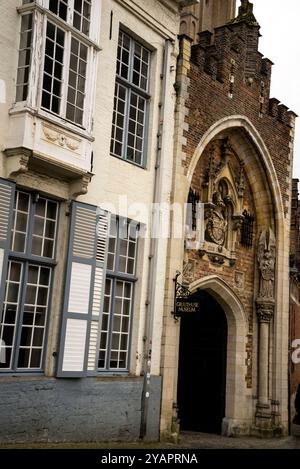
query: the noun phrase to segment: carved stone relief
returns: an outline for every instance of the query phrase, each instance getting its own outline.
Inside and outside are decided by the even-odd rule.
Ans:
[[[200,199],[204,206],[204,243],[201,247],[201,253],[199,253],[202,257],[206,254],[211,263],[221,266],[225,262],[232,267],[235,263],[236,258],[235,249],[235,245],[238,233],[242,226],[244,205],[243,207],[244,192],[246,185],[243,165],[239,160],[232,147],[228,137],[221,139],[217,139],[209,144],[205,151],[206,153],[202,160],[200,160],[198,171],[199,177],[198,181],[194,180],[195,188],[198,183]]]
[[[81,140],[67,134],[59,130],[59,129],[48,124],[42,124],[43,135],[45,140],[51,143],[59,146],[69,150],[73,152],[77,152],[80,148]]]
[[[227,225],[228,225],[226,214],[226,206],[219,191],[216,191],[213,195],[213,203],[212,207],[207,209],[206,214],[207,221],[206,228],[206,239],[218,245],[223,246],[225,242],[226,236]]]
[[[244,289],[244,273],[242,272],[237,271],[236,270],[234,279],[235,283],[235,286],[239,289]]]

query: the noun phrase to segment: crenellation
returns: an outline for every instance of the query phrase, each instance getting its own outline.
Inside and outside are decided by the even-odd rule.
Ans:
[[[277,118],[278,114],[278,106],[280,103],[280,101],[276,98],[271,98],[269,101],[269,112],[270,116]]]
[[[278,118],[279,122],[281,122],[288,125],[290,124],[290,120],[288,115],[288,111],[289,109],[286,105],[282,104],[279,104],[278,107]]]
[[[288,108],[275,98],[269,99],[270,93],[271,79],[273,62],[258,51],[259,26],[252,26],[242,23],[219,26],[213,33],[207,30],[198,34],[198,43],[191,45],[191,63],[196,66],[200,75],[203,71],[213,80],[219,81],[223,87],[224,96],[232,98],[237,91],[240,97],[244,96],[245,104],[250,98],[255,103],[254,107],[261,119],[265,114],[272,117],[282,124],[289,126],[291,119],[288,113]]]
[[[210,31],[205,31],[198,33],[198,43],[193,46],[197,46],[199,45],[203,47],[206,47],[210,45],[212,41],[213,33]]]
[[[274,64],[271,60],[265,57],[263,57],[261,61],[261,68],[260,70],[262,75],[266,75],[267,78],[271,79],[272,67]]]

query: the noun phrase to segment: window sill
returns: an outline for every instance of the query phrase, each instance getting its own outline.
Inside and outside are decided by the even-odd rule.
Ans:
[[[48,379],[50,378],[45,376],[43,371],[32,372],[28,371],[29,372],[22,371],[24,372],[18,372],[14,371],[10,372],[2,371],[4,372],[0,372],[0,381],[6,380],[8,381],[17,379],[24,380],[29,378],[31,380],[39,380]]]
[[[89,379],[91,377],[96,378],[97,381],[117,381],[122,380],[126,381],[131,380],[139,380],[143,379],[143,377],[134,375],[127,372],[113,373],[115,372],[98,372],[98,374],[93,376],[88,376]]]
[[[143,170],[147,170],[147,169],[146,165],[139,165],[136,163],[127,159],[121,157],[112,153],[110,153],[110,156],[124,162],[125,163],[129,164]]]

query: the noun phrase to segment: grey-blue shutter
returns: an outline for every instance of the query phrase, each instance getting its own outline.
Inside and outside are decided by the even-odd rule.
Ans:
[[[97,369],[99,333],[99,321],[103,305],[105,269],[107,255],[109,224],[109,213],[91,205],[77,202],[73,202],[72,206],[70,232],[69,251],[68,256],[61,338],[60,344],[57,377],[80,377],[95,373]]]
[[[14,183],[1,178],[0,179],[0,320],[1,320],[3,308],[3,303],[5,288],[7,269],[8,259],[8,255],[10,247],[11,233],[13,218],[13,208],[15,193],[15,185]]]

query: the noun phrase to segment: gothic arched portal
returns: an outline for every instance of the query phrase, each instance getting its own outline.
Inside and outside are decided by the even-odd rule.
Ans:
[[[181,318],[179,363],[177,400],[178,406],[178,415],[181,429],[186,430],[221,434],[223,420],[225,416],[226,398],[227,333],[227,321],[225,313],[220,304],[206,291],[199,290],[192,296],[199,306],[198,311],[187,313]]]

